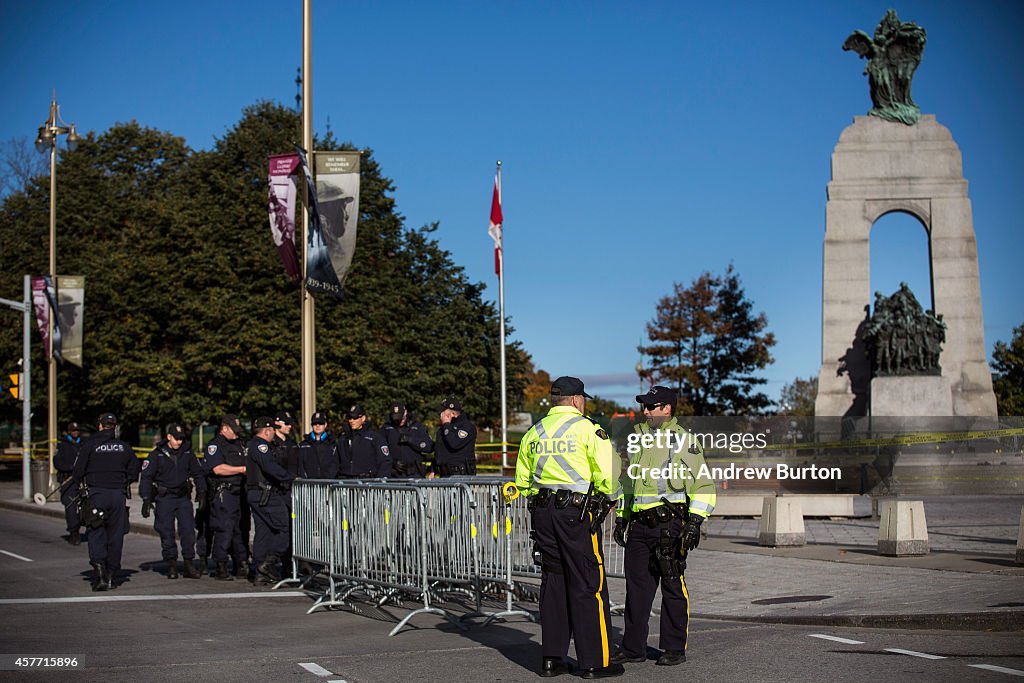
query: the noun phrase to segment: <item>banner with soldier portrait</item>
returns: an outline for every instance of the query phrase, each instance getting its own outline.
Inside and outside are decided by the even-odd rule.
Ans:
[[[84,293],[85,285],[85,276],[57,276],[58,329],[60,329],[60,355],[63,360],[79,367],[83,367]]]
[[[58,361],[62,360],[60,348],[61,336],[60,332],[59,319],[54,320],[53,333],[53,344],[49,344],[49,323],[51,314],[55,307],[56,298],[53,281],[50,275],[32,276],[31,284],[33,308],[43,344],[45,357],[49,360],[52,348],[53,355]]]
[[[319,210],[319,233],[315,242],[312,235],[309,243],[307,267],[307,286],[313,291],[328,291],[341,299],[343,286],[352,262],[356,243],[359,202],[361,151],[322,151],[313,153],[316,176],[316,193]],[[331,286],[318,290],[309,286],[312,277],[317,277]]]
[[[268,182],[268,209],[270,225],[274,242],[286,271],[294,284],[298,284],[300,277],[300,270],[295,247],[295,212],[297,193],[297,174],[300,164],[300,155],[294,153],[273,156],[269,157]]]

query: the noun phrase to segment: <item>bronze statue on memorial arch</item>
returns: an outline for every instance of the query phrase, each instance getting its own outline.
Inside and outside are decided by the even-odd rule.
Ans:
[[[946,327],[942,314],[935,316],[931,310],[924,311],[905,281],[896,293],[888,298],[876,291],[874,310],[864,329],[864,336],[873,377],[942,375],[939,361],[942,345],[945,341]]]

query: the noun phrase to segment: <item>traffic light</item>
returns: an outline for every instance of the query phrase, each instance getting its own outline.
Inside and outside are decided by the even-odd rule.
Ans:
[[[20,388],[22,375],[19,373],[14,373],[10,374],[9,373],[10,383],[8,390],[15,399],[20,398]]]

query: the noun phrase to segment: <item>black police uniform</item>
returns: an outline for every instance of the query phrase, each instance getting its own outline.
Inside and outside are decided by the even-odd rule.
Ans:
[[[390,450],[383,438],[377,432],[364,425],[360,430],[352,430],[347,424],[337,442],[341,465],[340,470],[340,477],[357,479],[382,478],[390,476],[392,465]]]
[[[299,460],[298,445],[294,439],[289,435],[282,437],[276,433],[272,441],[275,447],[276,457],[280,465],[294,477],[298,476],[299,470]]]
[[[424,425],[414,420],[411,414],[408,414],[405,427],[388,422],[381,430],[381,435],[387,443],[392,459],[392,477],[423,478],[426,474],[424,457],[433,451],[434,445]]]
[[[68,542],[77,546],[80,542],[79,528],[81,524],[78,506],[79,485],[72,475],[79,453],[82,441],[81,437],[73,437],[68,433],[57,446],[54,458],[54,466],[57,471],[57,478],[61,486],[61,501],[65,510],[66,527],[68,532]]]
[[[340,471],[340,459],[334,438],[325,430],[322,434],[318,435],[312,432],[307,434],[298,448],[299,456],[299,476],[310,479],[337,479]]]
[[[142,465],[139,489],[139,495],[146,502],[155,504],[154,529],[160,534],[163,559],[169,563],[176,563],[178,552],[175,535],[175,524],[180,537],[182,558],[186,561],[186,576],[192,577],[191,565],[195,555],[195,520],[191,495],[193,481],[199,497],[206,498],[207,481],[189,442],[184,442],[174,450],[165,439],[149,455]],[[176,569],[170,573],[176,575]]]
[[[213,472],[214,468],[222,464],[233,466],[247,466],[247,460],[241,439],[229,440],[222,434],[218,434],[210,442],[207,447],[206,459],[211,473],[210,482],[212,486],[211,523],[214,534],[213,550],[212,554],[214,562],[218,565],[218,578],[228,578],[224,576],[229,554],[234,561],[237,572],[247,560],[248,556],[247,542],[243,537],[240,525],[242,514],[242,500],[246,478],[244,474],[221,476]]]
[[[476,475],[475,445],[477,434],[477,429],[463,412],[448,423],[439,427],[434,443],[437,474],[442,477],[461,475]]]
[[[138,477],[140,469],[139,461],[128,444],[115,438],[113,429],[103,429],[92,436],[83,443],[73,474],[75,481],[87,485],[89,497],[87,503],[91,508],[100,511],[104,518],[97,526],[91,527],[87,534],[90,562],[98,575],[93,584],[94,591],[115,587],[116,575],[121,566],[124,538],[129,529],[129,518],[127,505],[128,488]]]
[[[294,477],[278,463],[275,445],[257,436],[250,440],[247,447],[249,462],[247,474],[247,496],[254,518],[255,533],[253,544],[253,562],[258,573],[269,579],[276,580],[279,576],[276,570],[277,561],[287,552],[290,542],[290,517],[286,500],[290,495],[290,486]]]
[[[199,559],[199,571],[205,573],[207,569],[208,559],[212,551],[214,533],[211,521],[211,505],[215,487],[213,483],[209,457],[196,458],[203,472],[203,476],[207,483],[204,496],[195,498],[198,505],[195,514],[196,542],[196,554]]]

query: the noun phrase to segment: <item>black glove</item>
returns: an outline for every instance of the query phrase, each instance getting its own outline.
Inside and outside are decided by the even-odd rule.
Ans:
[[[686,550],[690,551],[698,547],[701,535],[700,528],[704,518],[695,514],[690,514],[683,531],[683,543]]]
[[[144,500],[142,507],[142,514],[143,518],[149,518],[152,508],[152,501],[148,500]]]
[[[614,531],[614,535],[613,535],[615,543],[621,547],[626,548],[626,538],[625,538],[627,527],[626,523],[621,518],[617,518],[615,522]]]
[[[197,509],[202,512],[206,510],[209,505],[209,501],[205,491],[201,493],[197,493]]]

